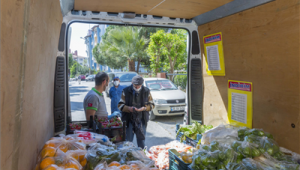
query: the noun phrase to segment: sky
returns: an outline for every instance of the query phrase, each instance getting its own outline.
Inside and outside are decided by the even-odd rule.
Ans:
[[[71,33],[70,48],[72,52],[72,53],[76,50],[78,51],[78,55],[81,56],[87,57],[86,49],[85,40],[80,38],[80,37],[84,38],[87,34],[88,30],[94,26],[96,25],[94,24],[89,24],[79,23],[75,23],[71,25],[72,31]]]

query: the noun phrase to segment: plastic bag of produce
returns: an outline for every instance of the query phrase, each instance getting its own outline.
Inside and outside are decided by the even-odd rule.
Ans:
[[[209,150],[208,152],[204,150],[200,150],[198,153],[193,156],[193,161],[191,165],[192,168],[195,169],[225,169],[225,165],[223,163],[221,159],[225,160],[226,159],[222,152],[218,151],[210,152]],[[219,158],[220,154],[222,154],[221,158],[222,159]]]
[[[287,157],[291,157],[291,158],[294,162],[298,162],[300,165],[300,155],[297,153],[291,151],[285,148],[281,147],[280,146],[280,151],[286,155]]]
[[[244,137],[251,135],[253,135],[259,137],[264,137],[264,136],[269,138],[272,139],[273,139],[273,137],[270,133],[266,132],[261,129],[249,129],[245,127],[242,128],[241,127],[238,131],[238,134],[239,140],[243,141],[244,139]]]
[[[119,162],[121,159],[120,153],[112,147],[105,146],[98,143],[94,143],[96,144],[92,144],[90,148],[88,150],[86,156],[87,161],[87,165],[86,170],[92,170],[102,161],[106,161],[108,164],[114,161],[115,161]]]
[[[127,161],[127,166],[128,164],[131,168],[131,170],[148,170],[155,165],[151,163],[153,162],[149,163],[151,164],[146,164],[140,161],[129,161],[128,163]]]
[[[61,138],[56,139],[50,140],[46,142],[43,148],[50,147],[57,148],[66,153],[69,150],[85,150],[86,146],[85,144],[80,142],[80,141],[76,139],[72,139],[68,140]]]
[[[90,132],[75,130],[74,133],[76,136],[76,138],[83,140],[84,142],[88,142],[95,143],[92,141],[100,142],[100,143],[108,146],[112,146],[113,144],[109,139],[108,137],[104,135],[91,132]]]
[[[70,150],[72,151],[68,151],[66,154],[67,156],[72,157],[80,163],[83,168],[85,168],[85,167],[87,163],[86,155],[87,151],[85,150]]]
[[[210,130],[209,130],[202,134],[201,144],[209,144],[213,141],[217,140],[224,140],[225,138],[229,139],[238,140],[238,128],[234,126],[230,125],[224,125],[222,124]]]
[[[264,168],[274,169],[283,170],[299,170],[299,164],[295,162],[296,163],[293,163],[285,161],[279,161],[277,160],[267,153],[265,153],[259,157],[254,158],[254,160],[258,161]]]
[[[226,168],[228,169],[226,170],[265,170],[260,163],[250,158],[245,158],[247,159],[243,159],[241,162],[237,163],[231,163],[227,164]]]
[[[280,150],[278,145],[274,140],[267,137],[261,137],[260,140],[260,145],[269,155],[277,157],[278,155],[279,157],[281,153],[279,152]]]
[[[257,144],[253,143],[251,143],[247,141],[239,142],[241,141],[235,141],[231,146],[233,150],[237,153],[237,162],[244,158],[252,158],[260,156],[263,152],[261,152],[261,148]]]
[[[45,147],[41,152],[38,159],[38,164],[39,170],[43,170],[47,168],[55,165],[58,166],[62,166],[64,161],[66,157],[66,154],[62,151],[56,148],[50,147]]]

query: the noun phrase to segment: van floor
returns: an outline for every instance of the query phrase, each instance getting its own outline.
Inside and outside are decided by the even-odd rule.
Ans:
[[[154,121],[150,121],[148,122],[145,145],[149,148],[152,146],[165,144],[176,139],[176,135],[175,131],[176,125],[177,123],[182,124],[183,122],[183,116],[176,116],[168,117],[170,116],[166,117],[157,117]],[[70,81],[69,84],[70,97],[71,101],[71,106],[72,120],[74,121],[78,121],[85,120],[85,116],[83,106],[83,101],[85,96],[89,90],[93,87],[94,87],[94,82],[91,82],[81,81],[80,85],[77,81]],[[106,105],[108,113],[111,113],[110,102],[112,101],[106,95],[106,93],[104,93]],[[136,138],[134,136],[134,143],[137,144],[136,142]]]

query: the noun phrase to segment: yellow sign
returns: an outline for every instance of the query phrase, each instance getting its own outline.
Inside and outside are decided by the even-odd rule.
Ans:
[[[213,34],[206,36],[203,37],[204,43],[204,49],[206,60],[206,70],[208,75],[221,76],[225,76],[225,72],[224,55],[223,51],[222,34],[220,31],[219,33]]]
[[[229,80],[228,83],[228,115],[229,123],[231,124],[248,127],[248,128],[252,128],[252,97],[253,87],[251,82]]]

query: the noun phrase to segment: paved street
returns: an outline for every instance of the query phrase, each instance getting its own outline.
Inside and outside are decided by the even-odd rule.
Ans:
[[[183,116],[173,116],[171,117],[158,117],[153,121],[149,121],[147,129],[146,140],[146,145],[148,148],[152,146],[157,145],[165,144],[175,139],[176,134],[175,133],[175,128],[177,123],[182,124],[183,122]],[[70,96],[71,100],[71,104],[72,120],[75,121],[85,120],[85,116],[83,106],[83,101],[85,96],[89,90],[93,87],[94,87],[94,82],[89,82],[81,81],[81,83],[79,86],[78,82],[72,81],[70,81],[69,84]],[[111,110],[110,107],[110,98],[107,97],[105,93],[104,93],[107,110],[110,115]],[[134,143],[136,143],[136,139],[134,139]]]

